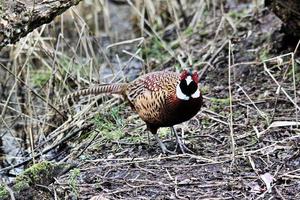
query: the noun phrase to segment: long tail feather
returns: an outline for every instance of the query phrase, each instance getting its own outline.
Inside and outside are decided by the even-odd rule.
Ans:
[[[124,94],[125,90],[126,90],[127,84],[125,83],[117,83],[113,84],[109,84],[101,85],[86,89],[81,90],[68,95],[63,98],[64,101],[75,97],[84,96],[92,94],[96,95],[101,94],[107,93],[114,94]]]

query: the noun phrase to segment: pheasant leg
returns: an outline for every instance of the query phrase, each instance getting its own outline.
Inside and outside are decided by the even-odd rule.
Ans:
[[[161,149],[164,154],[169,154],[167,153],[172,154],[177,154],[173,151],[170,151],[161,140],[157,134],[154,134],[155,137],[157,141],[158,142]]]
[[[178,135],[174,127],[172,127],[174,126],[170,127],[172,132],[175,134],[177,146],[179,146],[180,149],[183,154],[187,152],[190,153],[194,154],[194,152],[187,147],[182,140]]]

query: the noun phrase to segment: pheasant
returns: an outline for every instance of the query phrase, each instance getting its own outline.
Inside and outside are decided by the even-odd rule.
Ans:
[[[169,71],[159,71],[146,74],[136,79],[129,83],[116,83],[97,86],[76,92],[67,96],[66,99],[83,95],[108,93],[113,94],[120,94],[128,101],[133,109],[137,112],[139,116],[146,124],[149,131],[154,135],[160,146],[163,153],[174,153],[166,148],[164,144],[157,135],[157,132],[160,127],[172,127],[177,124],[181,123],[190,119],[197,114],[201,107],[203,102],[202,96],[198,84],[198,73],[184,70],[181,74]],[[184,154],[184,149],[189,150],[180,140],[176,132],[172,129],[175,133],[177,143]]]

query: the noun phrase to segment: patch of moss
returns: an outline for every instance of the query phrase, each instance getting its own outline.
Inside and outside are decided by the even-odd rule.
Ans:
[[[210,119],[208,117],[204,117],[201,121],[202,126],[207,127],[210,125],[211,125]]]
[[[74,169],[70,171],[70,177],[68,182],[71,189],[74,194],[76,194],[77,197],[78,195],[78,177],[80,177],[80,169],[76,168],[74,168]]]
[[[44,85],[50,78],[51,77],[51,73],[50,71],[38,70],[37,70],[32,72],[32,82],[35,86],[39,86],[40,87]]]
[[[163,45],[160,40],[155,37],[152,37],[150,40],[146,41],[144,46],[142,49],[142,56],[145,58],[154,58],[161,62],[165,60],[165,59],[168,55],[167,51],[164,49]]]
[[[263,61],[269,59],[271,57],[268,50],[265,48],[264,48],[260,51],[259,56],[260,60]]]
[[[148,136],[145,134],[142,134],[138,135],[133,135],[126,138],[129,142],[136,143],[140,143],[145,141],[145,136]]]
[[[190,26],[184,30],[183,33],[185,35],[188,37],[192,35],[193,33],[193,27]]]
[[[6,188],[3,184],[0,184],[0,199],[4,199],[9,197],[9,193]]]
[[[163,138],[169,135],[171,132],[170,128],[166,128],[162,127],[164,128],[160,128],[158,133],[160,138]]]
[[[204,86],[200,88],[201,92],[203,95],[208,94],[209,90],[210,90],[209,86]]]
[[[300,65],[297,63],[295,63],[295,79],[296,83],[299,83],[300,81]],[[287,75],[291,81],[293,78],[293,69],[291,65],[289,69],[289,70],[287,74]]]
[[[123,127],[124,125],[124,120],[122,116],[120,114],[121,110],[125,109],[124,108],[124,104],[117,106],[112,108],[110,112],[111,112],[111,115],[113,119],[117,126],[119,126]]]
[[[125,135],[123,131],[119,129],[116,129],[116,130],[109,132],[104,132],[104,136],[106,140],[111,141],[117,141],[124,137],[124,135]]]
[[[49,180],[49,177],[52,177],[52,174],[54,166],[51,162],[46,161],[44,162],[38,163],[27,169],[22,173],[16,177],[15,183],[13,187],[13,190],[17,192],[19,192],[35,184],[41,184],[45,182],[47,180]]]
[[[219,110],[224,108],[225,106],[229,106],[230,104],[230,98],[211,98],[210,100],[212,104],[211,106],[211,110],[215,111],[219,111]]]
[[[81,75],[84,76],[88,76],[89,74],[89,66],[87,66],[87,62],[82,61],[82,63],[75,62],[74,59],[67,57],[63,57],[65,58],[61,58],[58,60],[59,66],[64,70],[61,70],[64,77],[66,74],[64,73],[72,73],[76,72]]]
[[[210,99],[212,103],[226,106],[229,106],[230,102],[230,98],[212,98]]]
[[[233,10],[229,12],[228,15],[230,17],[233,19],[237,20],[242,18],[246,16],[247,14],[246,10],[240,11],[238,12]]]
[[[98,115],[94,118],[94,122],[96,126],[96,127],[101,133],[105,140],[110,141],[115,141],[121,139],[125,135],[123,130],[124,124],[124,120],[122,116],[120,115],[120,111],[122,108],[122,106],[119,106],[112,108],[108,114],[104,114],[102,113]]]

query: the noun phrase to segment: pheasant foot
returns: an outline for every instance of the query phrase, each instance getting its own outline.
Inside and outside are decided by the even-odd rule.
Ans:
[[[154,134],[155,137],[157,141],[158,142],[161,149],[164,154],[172,154],[173,155],[177,153],[174,151],[172,151],[168,149],[167,148],[163,142],[161,140],[157,134]]]
[[[187,147],[182,140],[178,135],[174,127],[171,127],[171,131],[175,134],[177,146],[178,148],[179,146],[180,150],[183,154],[187,152],[187,153],[191,153],[194,154],[194,152]]]

